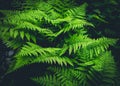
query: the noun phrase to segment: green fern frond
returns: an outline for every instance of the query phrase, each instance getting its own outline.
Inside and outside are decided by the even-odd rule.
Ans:
[[[65,20],[62,21],[66,22],[67,22],[67,23],[60,32],[64,32],[64,33],[69,31],[74,30],[81,28],[83,28],[85,26],[90,26],[94,27],[94,25],[90,23],[85,20],[79,19],[73,19],[69,17],[64,18],[68,20],[63,21]]]
[[[29,56],[15,57],[16,58],[16,62],[12,64],[11,65],[11,66],[8,71],[8,73],[9,73],[21,68],[21,67],[29,65],[35,63],[42,63],[53,64],[57,64],[63,66],[63,65],[67,66],[68,65],[72,65],[73,67],[73,64],[71,60],[67,57],[62,57],[55,55],[51,55],[47,54],[49,55],[40,56],[36,57],[32,56],[31,57]]]
[[[11,64],[14,65],[13,69],[9,69],[12,71],[17,70],[17,69],[30,64],[37,63],[43,63],[52,64],[56,64],[56,63],[62,66],[65,65],[69,65],[67,64],[72,65],[74,64],[72,62],[68,57],[62,56],[59,54],[61,52],[61,48],[43,48],[35,44],[28,42],[26,46],[25,44],[20,51],[20,53],[19,51],[15,57],[16,60],[15,64]]]
[[[73,53],[71,52],[74,51],[74,54],[78,49],[83,48],[85,49],[83,50],[88,50],[85,52],[89,52],[89,56],[92,57],[94,56],[92,55],[96,55],[96,56],[100,54],[100,53],[105,51],[107,49],[109,49],[107,48],[111,45],[112,47],[117,41],[117,39],[104,38],[100,38],[95,40],[96,39],[91,39],[88,37],[84,35],[85,36],[81,35],[78,35],[76,34],[74,35],[67,40],[66,39],[67,46],[68,44],[69,54]]]
[[[67,11],[66,11],[65,15],[68,16],[80,18],[84,18],[86,15],[86,8],[88,4],[86,3],[82,4],[81,6],[71,9]]]
[[[41,20],[43,17],[47,17],[46,13],[40,10],[31,10],[27,11],[20,11],[15,14],[8,17],[6,17],[8,18],[4,20],[4,22],[8,23],[6,22],[13,24],[15,24],[15,21],[20,21],[24,20],[29,21],[36,23],[37,23],[37,20],[35,19]],[[13,10],[13,12],[14,12],[14,11]],[[13,21],[13,19],[14,19],[14,20]]]
[[[17,49],[21,47],[21,46],[25,43],[20,41],[22,40],[16,40],[18,39],[14,40],[8,40],[4,39],[6,40],[3,39],[5,45],[10,48],[15,49]]]
[[[61,51],[61,48],[43,48],[38,45],[37,45],[33,43],[27,42],[27,45],[24,45],[20,51],[17,55],[20,56],[37,56],[42,55],[53,54],[51,53],[56,54]]]
[[[32,80],[43,86],[61,86],[61,84],[57,77],[53,75],[54,76],[50,75],[48,76],[47,74],[46,76],[37,78],[32,78]]]
[[[91,56],[92,58],[94,54],[95,55],[97,56],[102,52],[106,51],[109,47],[109,46],[113,46],[117,41],[117,39],[113,39],[102,37],[104,38],[101,38],[97,39],[92,41],[94,42],[92,42],[89,44],[88,44],[86,48],[88,48],[85,50],[89,51],[90,58]]]
[[[86,47],[90,42],[91,44],[92,40],[86,36],[84,35],[78,35],[76,34],[72,36],[67,40],[66,41],[67,47],[68,45],[69,54],[73,53],[72,52],[73,50],[74,53],[79,49],[83,47]]]
[[[62,57],[55,55],[50,55],[52,56],[48,55],[49,56],[43,56],[39,57],[32,61],[36,63],[42,62],[43,63],[54,64],[55,63],[56,64],[57,63],[62,66],[64,65],[68,65],[68,64],[73,66],[73,64],[71,60],[67,57]]]
[[[77,81],[73,80],[71,81],[69,78],[68,80],[66,76],[65,78],[62,74],[62,77],[61,75],[55,76],[57,75],[45,75],[47,76],[36,78],[32,78],[32,80],[37,82],[42,85],[44,84],[45,86],[49,86],[52,81],[52,85],[57,86],[77,86]],[[54,80],[55,79],[57,80]],[[41,83],[41,81],[42,81],[42,82]],[[48,85],[48,83],[49,83],[49,84]]]
[[[4,17],[7,18],[11,16],[19,13],[21,11],[14,10],[16,11],[6,10],[0,10],[0,13],[4,15]],[[0,18],[0,19],[4,19],[4,18]]]
[[[46,36],[49,36],[51,35],[54,34],[51,30],[45,28],[41,28],[28,22],[21,22],[21,25],[20,22],[18,23],[19,25],[16,26],[16,27],[13,28],[10,28],[10,35],[11,37],[16,38],[16,37],[20,36],[22,39],[26,37],[29,40],[29,39],[32,39],[31,35],[30,35],[31,33],[30,33],[31,31],[35,31],[37,33],[38,32],[39,34],[46,34]],[[17,21],[16,24],[17,24]],[[30,31],[30,32],[29,31]],[[27,34],[26,34],[27,33]],[[29,37],[28,37],[29,36]]]

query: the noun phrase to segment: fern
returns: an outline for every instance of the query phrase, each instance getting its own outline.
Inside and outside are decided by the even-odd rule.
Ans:
[[[72,1],[68,0],[64,0],[64,3],[60,0],[49,0],[45,1],[43,0],[39,0],[33,1],[27,0],[21,3],[21,7],[16,8],[16,11],[10,11],[0,10],[0,14],[1,12],[5,16],[0,19],[0,39],[9,47],[15,50],[16,50],[16,52],[14,56],[11,64],[7,72],[7,74],[15,72],[17,73],[16,69],[17,70],[20,70],[29,65],[30,66],[36,63],[39,63],[42,68],[43,64],[47,65],[45,69],[48,71],[43,71],[43,74],[41,76],[33,77],[29,76],[28,78],[32,77],[32,80],[43,86],[97,86],[99,83],[99,86],[103,86],[110,85],[114,84],[113,78],[114,80],[116,76],[116,66],[113,58],[111,53],[109,52],[108,51],[110,46],[114,46],[114,45],[117,41],[117,39],[115,39],[104,37],[94,39],[90,37],[89,33],[88,35],[89,27],[94,28],[92,27],[96,28],[95,27],[92,23],[88,21],[87,17],[86,10],[88,4],[86,3],[83,4],[79,6],[72,0]],[[42,71],[41,68],[40,71]]]

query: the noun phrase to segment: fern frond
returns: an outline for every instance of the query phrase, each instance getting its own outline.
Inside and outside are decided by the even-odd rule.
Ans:
[[[87,25],[88,26],[93,26],[94,28],[94,25],[86,21],[86,20],[75,19],[73,20],[69,23],[69,27],[73,29],[80,28],[81,28]]]
[[[113,39],[102,37],[104,38],[100,38],[95,40],[96,39],[91,39],[88,37],[84,35],[85,36],[82,35],[78,35],[76,34],[74,35],[67,40],[66,39],[67,46],[68,44],[69,54],[73,53],[71,52],[74,51],[74,54],[78,49],[83,48],[85,49],[83,50],[87,50],[86,53],[89,52],[89,56],[92,57],[94,56],[92,55],[96,55],[96,56],[100,54],[100,53],[106,51],[104,50],[108,49],[109,46],[113,46],[117,41],[117,39]]]
[[[62,57],[59,53],[61,52],[61,48],[43,48],[35,44],[28,42],[27,41],[27,45],[24,45],[20,51],[20,53],[19,51],[15,57],[16,61],[14,65],[13,63],[14,66],[13,69],[9,69],[12,71],[13,71],[24,66],[35,63],[43,63],[52,64],[56,64],[56,63],[62,66],[63,65],[68,65],[66,64],[73,65],[72,61],[67,57],[63,56]]]
[[[68,16],[80,18],[84,18],[86,15],[86,8],[88,4],[86,3],[82,4],[81,6],[71,9],[67,11],[66,11],[65,15]]]
[[[8,17],[3,21],[7,23],[15,24],[16,20],[17,22],[20,21],[24,21],[22,20],[29,21],[30,21],[34,23],[38,23],[36,19],[40,20],[44,17],[47,17],[47,15],[45,14],[46,13],[40,10],[31,10],[27,11],[21,11],[17,12],[17,14],[12,15]],[[14,12],[14,11],[13,10],[13,12]]]
[[[43,55],[52,54],[56,54],[61,51],[61,48],[43,48],[38,45],[35,44],[30,42],[29,43],[28,41],[26,46],[25,44],[17,55],[18,56],[36,56]]]
[[[21,47],[21,46],[25,43],[20,41],[22,40],[15,40],[17,39],[13,40],[9,40],[3,39],[5,45],[8,47],[13,49],[17,49]]]
[[[47,76],[49,75],[45,75],[44,77],[34,78],[32,78],[32,80],[43,86],[61,86],[61,84],[57,77],[54,75],[53,76],[51,75]]]
[[[45,34],[45,36],[54,36],[54,34],[51,30],[43,28],[38,27],[29,23],[22,22],[26,24],[22,24],[22,26],[20,25],[12,29],[11,27],[10,32],[10,36],[14,38],[20,37],[21,39],[25,39],[26,37],[27,40],[31,40],[30,39],[34,41],[36,40],[34,40],[35,36],[31,34],[33,30],[34,31],[35,31],[37,35],[37,33],[40,34]],[[28,25],[27,26],[27,24],[28,24]],[[29,26],[29,27],[28,28],[28,26]]]
[[[77,29],[82,28],[85,26],[93,26],[94,28],[94,25],[90,23],[85,20],[79,19],[73,19],[68,17],[64,19],[68,19],[64,21],[67,22],[68,22],[63,28],[63,29],[59,31],[64,33],[72,30],[73,30],[73,31]]]
[[[97,56],[102,52],[106,51],[109,47],[109,46],[113,46],[117,41],[117,39],[106,38],[104,37],[102,38],[98,38],[100,39],[93,40],[93,42],[92,42],[89,44],[88,44],[86,48],[88,49],[86,49],[89,53],[90,57],[94,57],[92,56],[95,55]]]
[[[48,86],[51,84],[49,84],[48,83],[51,83],[52,80],[53,85],[58,86],[77,86],[77,81],[69,79],[68,78],[64,76],[59,74],[60,75],[55,76],[57,75],[47,75],[43,77],[35,78],[32,79],[32,80],[37,82],[43,85],[44,84],[46,86],[48,85],[47,84],[49,85]],[[56,79],[56,80],[53,79],[57,78]],[[64,75],[65,75],[65,74],[64,73]],[[42,82],[41,83],[41,81],[42,81]],[[47,82],[46,83],[46,81],[47,81]]]
[[[14,10],[16,11],[6,10],[0,10],[0,14],[1,13],[6,16],[4,17],[7,18],[11,16],[19,13],[21,11]]]
[[[16,57],[16,62],[12,64],[11,65],[11,66],[8,71],[8,73],[9,73],[21,68],[21,67],[35,63],[42,63],[53,64],[57,64],[63,66],[63,65],[67,66],[68,65],[72,65],[73,67],[73,64],[71,60],[67,57],[62,57],[55,55],[43,55],[45,56],[32,57],[28,56]]]
[[[68,65],[68,64],[73,66],[73,64],[71,60],[67,57],[54,56],[52,55],[53,56],[48,55],[50,56],[45,56],[39,57],[32,62],[38,63],[39,62],[51,64],[57,63],[62,66],[64,65]]]
[[[86,47],[90,42],[91,44],[92,40],[86,36],[80,35],[74,34],[76,35],[71,36],[68,40],[66,40],[67,47],[68,45],[69,54],[73,53],[72,52],[73,50],[74,53],[79,49],[83,47]]]

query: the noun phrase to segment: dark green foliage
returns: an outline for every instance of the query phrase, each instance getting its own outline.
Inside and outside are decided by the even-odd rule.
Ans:
[[[112,86],[115,84],[114,80],[116,77],[116,65],[112,56],[111,52],[108,50],[109,46],[113,46],[117,41],[117,39],[115,39],[104,37],[94,39],[90,37],[90,34],[88,33],[88,29],[91,28],[95,29],[95,26],[91,23],[87,21],[86,9],[88,4],[86,3],[83,4],[79,6],[74,2],[72,2],[69,0],[64,0],[64,2],[63,2],[59,0],[54,0],[42,1],[44,0],[31,1],[27,0],[26,2],[22,3],[22,7],[17,9],[16,11],[9,11],[1,10],[0,12],[6,17],[2,18],[1,17],[0,28],[0,39],[2,39],[5,44],[9,47],[16,50],[16,54],[13,57],[13,61],[8,70],[6,74],[13,73],[11,72],[16,72],[24,67],[37,63],[42,64],[38,66],[40,66],[40,69],[44,64],[47,65],[45,69],[46,69],[41,76],[35,77],[27,77],[34,81],[43,86]],[[38,69],[41,71],[43,70]]]

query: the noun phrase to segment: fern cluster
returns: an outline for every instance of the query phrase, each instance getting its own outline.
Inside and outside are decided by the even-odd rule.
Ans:
[[[7,74],[17,70],[22,68],[28,65],[36,63],[42,63],[47,64],[47,66],[46,70],[51,72],[50,73],[46,72],[41,76],[35,77],[27,77],[34,81],[43,86],[99,86],[112,86],[115,84],[114,79],[116,76],[116,70],[115,63],[110,51],[108,50],[109,46],[113,46],[116,42],[118,40],[109,38],[103,37],[95,39],[89,37],[88,30],[89,27],[94,28],[93,24],[87,21],[86,16],[86,10],[87,4],[85,3],[79,6],[72,4],[70,0],[64,0],[64,2],[63,2],[59,0],[50,0],[46,1],[38,0],[32,4],[33,2],[28,0],[26,3],[24,2],[21,9],[17,9],[16,11],[9,11],[1,10],[0,12],[6,17],[2,18],[1,17],[0,28],[0,37],[7,46],[17,51],[16,52],[16,53],[13,58],[14,58],[13,62],[10,66],[7,72]]]

